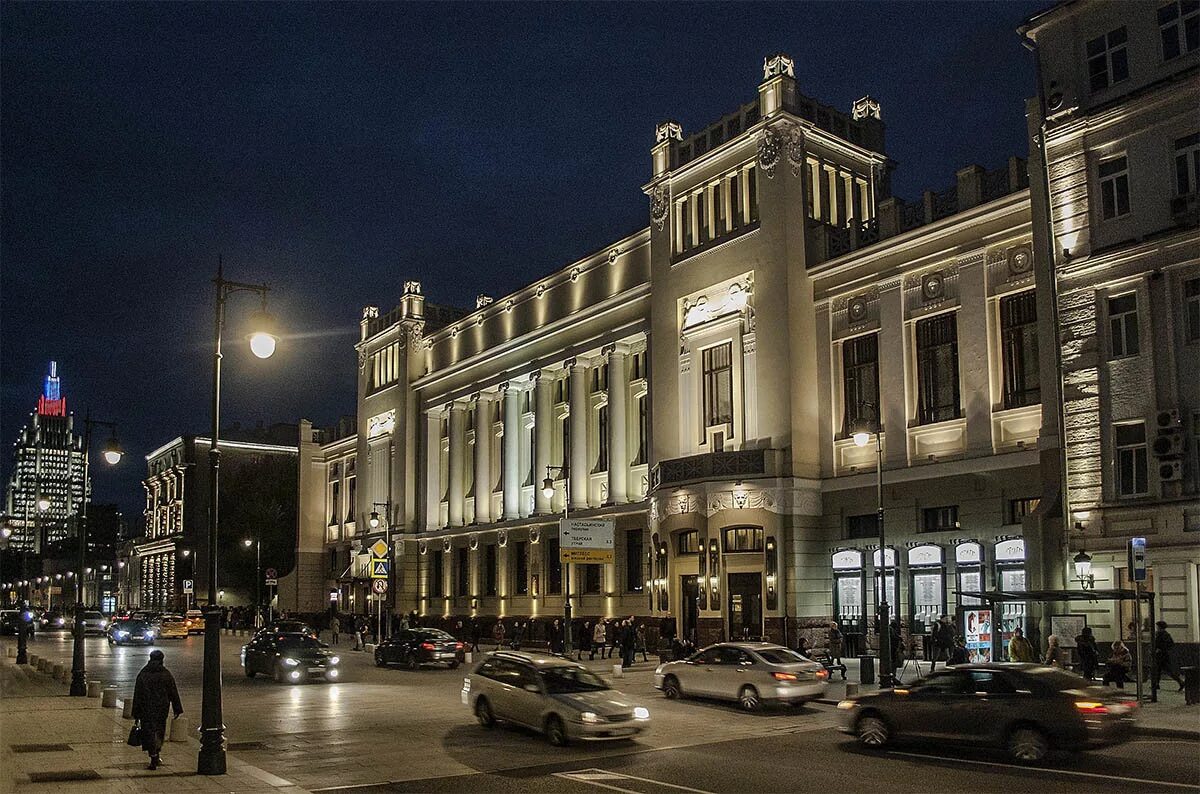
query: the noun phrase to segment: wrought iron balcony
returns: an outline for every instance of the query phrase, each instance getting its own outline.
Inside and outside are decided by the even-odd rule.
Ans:
[[[665,460],[654,466],[651,476],[651,487],[655,489],[688,482],[715,479],[745,478],[781,475],[782,450],[766,449],[752,449],[739,451],[717,452]]]

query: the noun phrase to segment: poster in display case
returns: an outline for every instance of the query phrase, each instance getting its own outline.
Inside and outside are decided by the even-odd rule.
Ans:
[[[968,609],[963,611],[963,626],[965,643],[971,663],[988,663],[992,661],[992,612],[988,609]]]
[[[1087,624],[1086,615],[1082,614],[1071,614],[1067,615],[1050,615],[1051,634],[1058,636],[1060,647],[1073,650],[1076,646],[1075,638],[1080,635]]]

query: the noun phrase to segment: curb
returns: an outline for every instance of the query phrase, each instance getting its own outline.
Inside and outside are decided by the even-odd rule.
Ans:
[[[1161,738],[1171,738],[1195,741],[1200,741],[1200,730],[1195,730],[1189,729],[1134,725],[1134,735]]]

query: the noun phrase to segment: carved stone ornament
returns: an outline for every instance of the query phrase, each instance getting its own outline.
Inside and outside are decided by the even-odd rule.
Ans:
[[[537,298],[540,298],[544,296],[546,289],[543,284],[539,284],[536,288],[535,293]]]
[[[1020,277],[1029,273],[1032,269],[1033,262],[1030,247],[1026,245],[1010,248],[1007,253],[1008,259],[1008,265],[1010,276],[1015,277]]]
[[[364,306],[362,312],[362,319],[377,319],[379,316],[379,308],[376,306]]]
[[[472,550],[477,550],[479,545],[479,539],[478,534],[471,534],[469,538],[469,548]]]
[[[656,144],[673,139],[678,141],[682,141],[682,129],[680,124],[672,120],[668,120],[661,123],[656,126]]]
[[[868,315],[868,305],[866,296],[860,295],[850,299],[847,304],[847,315],[849,323],[853,325],[865,321]]]
[[[420,281],[410,280],[403,283],[403,293],[406,295],[418,295],[422,294],[422,285]]]
[[[651,192],[651,218],[659,232],[663,229],[668,216],[669,208],[669,187],[664,183],[654,187]]]
[[[577,266],[572,268],[570,272],[570,279],[572,282],[576,282],[581,274],[581,269]]]
[[[444,538],[442,544],[443,548],[443,552],[448,553],[451,551],[452,546],[450,538]]]
[[[804,142],[804,135],[799,125],[790,125],[785,134],[786,142],[786,154],[793,176],[799,177],[805,165]]]
[[[615,247],[609,251],[608,256],[608,261],[610,265],[614,263],[622,251],[619,247]]]
[[[450,334],[452,338],[457,337],[459,330],[457,326],[452,326],[450,330]]]
[[[780,161],[782,144],[781,135],[774,129],[769,127],[764,129],[759,139],[757,158],[758,166],[768,178],[773,178],[775,170]]]
[[[364,348],[358,351],[358,369],[361,371],[365,370],[368,359],[368,356]]]
[[[929,302],[939,300],[943,298],[945,294],[945,288],[944,275],[940,270],[925,274],[922,278],[921,285],[921,294],[924,301]]]
[[[763,81],[775,76],[784,75],[795,78],[794,69],[794,60],[787,55],[782,53],[777,53],[776,55],[764,58],[763,69]]]
[[[540,528],[534,527],[529,530],[529,540],[531,544],[538,544],[540,541]]]
[[[514,300],[510,298],[510,299],[506,300],[504,307],[504,311],[507,313],[512,311],[515,304]]]
[[[852,118],[857,121],[868,117],[877,119],[881,119],[881,108],[878,102],[873,98],[869,96],[865,96],[853,102],[852,111]]]
[[[499,529],[497,533],[497,538],[498,546],[502,548],[507,546],[508,534],[507,530],[503,529]]]
[[[494,303],[494,298],[488,295],[482,293],[477,295],[476,300],[476,309],[479,309]]]
[[[418,540],[418,551],[420,555],[426,555],[428,550],[428,544],[426,540]]]

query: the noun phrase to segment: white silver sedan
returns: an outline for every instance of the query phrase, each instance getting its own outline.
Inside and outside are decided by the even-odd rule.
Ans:
[[[703,649],[686,659],[661,664],[654,672],[654,685],[668,698],[674,699],[685,695],[736,701],[744,710],[755,711],[767,703],[801,704],[822,697],[828,687],[828,671],[821,665],[784,646],[760,642],[718,643]]]

